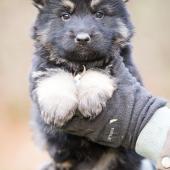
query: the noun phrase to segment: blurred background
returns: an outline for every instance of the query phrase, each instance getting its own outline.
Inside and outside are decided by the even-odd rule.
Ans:
[[[46,153],[39,151],[35,146],[32,140],[31,131],[29,127],[30,100],[28,90],[28,75],[31,64],[33,49],[33,43],[30,37],[31,33],[31,26],[32,26],[37,12],[32,5],[31,0],[0,0],[0,79],[0,156],[0,170],[36,170],[43,160],[49,159]],[[130,0],[128,7],[136,29],[135,28],[136,33],[133,42],[133,47],[134,59],[142,75],[146,87],[154,94],[170,99],[170,18],[170,1],[154,0]]]

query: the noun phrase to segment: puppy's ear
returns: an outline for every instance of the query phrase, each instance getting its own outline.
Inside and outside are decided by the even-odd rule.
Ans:
[[[40,10],[43,8],[46,3],[47,0],[33,0],[33,2],[34,6]]]
[[[130,0],[123,0],[124,3],[126,3]]]

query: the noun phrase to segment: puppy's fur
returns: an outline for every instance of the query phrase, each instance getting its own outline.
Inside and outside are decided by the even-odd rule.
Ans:
[[[30,77],[30,90],[33,103],[33,119],[32,123],[33,127],[40,136],[45,149],[47,149],[54,162],[45,167],[44,170],[68,169],[81,170],[92,170],[96,169],[101,170],[138,170],[140,167],[140,159],[135,155],[121,148],[117,150],[112,150],[94,143],[90,142],[83,138],[67,134],[57,128],[57,126],[62,126],[75,115],[77,110],[85,117],[94,118],[101,112],[103,107],[106,107],[107,100],[112,96],[116,87],[116,81],[111,70],[111,65],[113,50],[115,45],[121,46],[121,54],[125,64],[132,74],[141,82],[140,77],[131,59],[131,49],[129,44],[133,33],[133,28],[131,23],[123,1],[119,0],[82,0],[81,2],[78,0],[34,0],[34,5],[38,8],[39,12],[33,31],[33,38],[35,41],[35,55],[33,59],[33,65]],[[83,71],[85,67],[87,71]]]
[[[52,124],[57,124],[58,126],[62,126],[65,122],[72,118],[77,107],[78,103],[77,95],[77,91],[72,74],[59,69],[55,70],[54,69],[50,70],[50,69],[46,72],[42,72],[37,76],[43,76],[46,78],[39,79],[39,82],[37,82],[37,86],[35,90],[35,93],[37,97],[37,101],[38,101],[41,112],[41,114],[44,120],[47,124],[54,123]]]
[[[98,71],[90,70],[86,72],[80,80],[78,87],[78,107],[79,111],[83,114],[84,117],[95,118],[102,110],[102,108],[106,106],[106,103],[109,98],[111,98],[111,97],[113,93],[116,88],[115,81],[114,83],[114,78],[110,76],[100,72]]]

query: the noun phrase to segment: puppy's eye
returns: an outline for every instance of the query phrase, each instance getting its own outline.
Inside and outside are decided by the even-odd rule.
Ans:
[[[69,20],[71,16],[69,13],[63,13],[61,16],[62,20],[65,21]]]
[[[95,15],[96,18],[101,19],[104,17],[104,13],[100,11],[98,12],[96,12]]]

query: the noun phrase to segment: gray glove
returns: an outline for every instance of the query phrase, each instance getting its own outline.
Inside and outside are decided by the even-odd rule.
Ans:
[[[106,107],[103,109],[101,114],[97,116],[94,120],[85,119],[79,114],[72,119],[62,128],[68,133],[74,134],[74,135],[87,137],[87,138],[96,143],[112,147],[116,147],[123,146],[126,148],[130,148],[134,149],[139,134],[144,127],[150,119],[156,110],[166,105],[165,101],[157,97],[152,96],[145,88],[140,85],[134,77],[130,74],[128,70],[125,66],[122,60],[121,56],[118,55],[113,57],[112,70],[113,75],[117,81],[117,88],[114,92],[112,97],[108,101]]]

